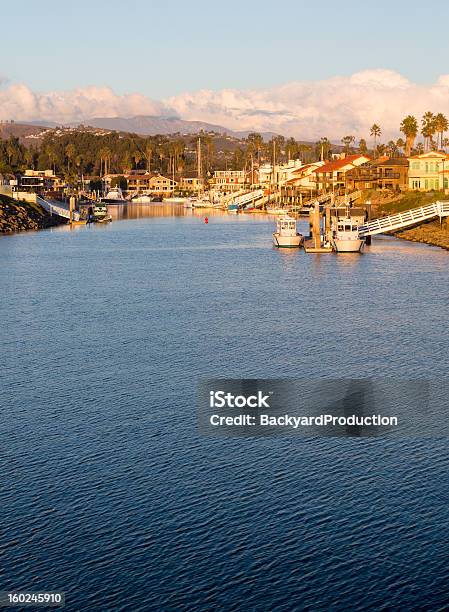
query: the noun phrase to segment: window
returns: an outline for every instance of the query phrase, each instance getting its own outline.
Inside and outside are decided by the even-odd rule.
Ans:
[[[420,162],[418,161],[414,161],[416,162],[412,162],[412,169],[417,170],[419,170],[420,166]]]

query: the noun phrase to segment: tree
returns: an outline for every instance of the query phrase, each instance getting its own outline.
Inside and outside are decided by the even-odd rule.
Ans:
[[[405,151],[405,155],[409,157],[414,146],[414,142],[418,133],[418,124],[416,118],[411,115],[407,115],[402,121],[400,125],[400,130],[406,138]]]
[[[377,124],[373,124],[370,129],[370,136],[372,136],[374,140],[374,151],[376,154],[377,148],[377,140],[381,135],[381,129],[379,125]]]
[[[258,132],[252,132],[248,134],[246,141],[248,146],[252,148],[255,153],[257,153],[257,161],[260,166],[260,160],[261,152],[263,149],[264,143],[264,139]]]
[[[327,137],[322,137],[315,145],[315,154],[318,159],[323,161],[329,158],[331,151],[331,144]]]
[[[395,143],[398,150],[398,152],[400,152],[404,149],[405,145],[405,143],[403,139],[402,138],[398,138]]]
[[[67,169],[68,173],[70,173],[71,167],[71,165],[74,160],[76,156],[76,149],[74,144],[72,143],[71,143],[66,146],[65,152],[67,161]]]
[[[292,137],[288,139],[287,138],[285,145],[287,157],[288,161],[290,161],[293,157],[293,159],[297,156],[298,152],[298,145],[297,141],[293,138]]]
[[[359,146],[358,146],[360,154],[365,155],[368,153],[367,144],[365,139],[361,138],[359,142]]]
[[[387,154],[388,152],[389,157],[393,157],[397,155],[398,153],[398,149],[396,143],[392,140],[390,140],[387,145],[386,150]]]
[[[436,130],[435,127],[435,118],[432,112],[428,111],[423,115],[421,122],[422,127],[421,129],[421,133],[424,139],[424,149],[425,151],[429,150],[432,137]]]
[[[436,131],[438,135],[439,140],[436,141],[439,146],[439,148],[443,148],[443,140],[444,132],[448,130],[449,126],[448,120],[444,114],[439,113],[434,116],[434,126]]]
[[[350,152],[351,145],[355,142],[355,137],[351,135],[350,135],[343,137],[341,140],[345,147],[345,152],[348,153]]]

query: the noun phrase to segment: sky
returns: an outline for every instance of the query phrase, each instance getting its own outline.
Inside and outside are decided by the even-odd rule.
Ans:
[[[373,122],[384,124],[386,132],[392,132],[401,112],[449,112],[449,3],[445,0],[422,1],[383,0],[367,3],[360,0],[306,2],[302,1],[202,0],[159,2],[136,0],[57,2],[53,0],[25,0],[1,6],[2,32],[0,43],[0,119],[31,120],[50,120],[58,122],[84,121],[95,116],[172,115],[224,125],[236,129],[285,130],[297,137],[363,135]]]

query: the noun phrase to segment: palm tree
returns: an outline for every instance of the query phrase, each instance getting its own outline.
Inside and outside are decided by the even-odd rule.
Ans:
[[[381,135],[381,129],[379,125],[377,124],[373,124],[370,129],[370,134],[374,139],[374,151],[376,155],[377,145],[377,140]]]
[[[410,155],[414,145],[414,142],[418,133],[418,124],[416,118],[411,115],[407,115],[402,121],[400,126],[400,130],[406,138],[405,150],[405,154],[408,158]]]
[[[66,146],[66,147],[65,151],[67,160],[67,167],[68,173],[70,173],[70,169],[71,163],[75,158],[76,154],[76,150],[75,145],[71,143]]]
[[[147,172],[150,173],[151,171],[151,161],[154,148],[154,146],[152,142],[151,141],[147,141],[147,142],[144,149],[144,154],[147,164]]]
[[[443,138],[444,132],[448,130],[449,126],[449,123],[445,115],[441,113],[437,113],[434,118],[434,125],[439,137],[439,147],[442,148],[443,146]],[[438,139],[437,142],[438,144]]]
[[[424,138],[424,148],[426,152],[429,148],[432,137],[436,130],[435,127],[435,118],[432,112],[428,111],[423,115],[421,122],[422,125],[421,132]]]

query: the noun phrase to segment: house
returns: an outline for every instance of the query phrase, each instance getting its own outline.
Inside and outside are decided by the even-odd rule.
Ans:
[[[177,182],[159,174],[133,172],[125,175],[125,178],[127,182],[127,190],[131,193],[138,193],[147,192],[159,195],[166,195],[172,192],[177,187]]]
[[[214,175],[211,181],[216,190],[226,194],[247,188],[251,183],[251,173],[244,170],[220,170],[214,172]]]
[[[421,154],[412,156],[408,158],[409,165],[408,180],[408,185],[410,189],[423,191],[430,190],[437,190],[443,187],[443,182],[442,177],[446,175],[446,170],[445,165],[449,168],[449,155],[440,151],[431,151]]]
[[[186,175],[181,176],[179,183],[179,187],[181,191],[186,191],[193,192],[197,193],[204,190],[204,178],[199,178],[196,174]]]
[[[314,170],[316,176],[317,190],[325,192],[330,191],[337,192],[345,189],[345,174],[347,172],[355,167],[370,161],[370,157],[366,155],[356,154],[351,155],[347,155],[338,159],[326,162],[325,164]]]
[[[65,182],[61,178],[54,174],[53,170],[49,169],[45,170],[39,170],[27,169],[24,173],[18,177],[18,186],[20,190],[38,192],[50,190],[55,191],[62,188]]]
[[[385,156],[369,162],[364,163],[347,171],[345,175],[345,185],[346,191],[369,189],[379,189],[402,190],[407,188],[408,184],[408,161],[405,157],[391,158]]]
[[[284,185],[291,179],[294,177],[296,172],[303,167],[302,161],[298,159],[290,160],[286,163],[276,164],[274,168],[274,176],[273,173],[273,168],[272,164],[264,164],[259,167],[257,171],[258,175],[258,181],[261,186],[266,187],[272,185],[274,183],[279,186]]]
[[[304,191],[317,190],[317,176],[315,171],[326,163],[323,161],[317,161],[297,168],[291,173],[290,178],[286,182],[286,187],[290,187],[303,188]]]

